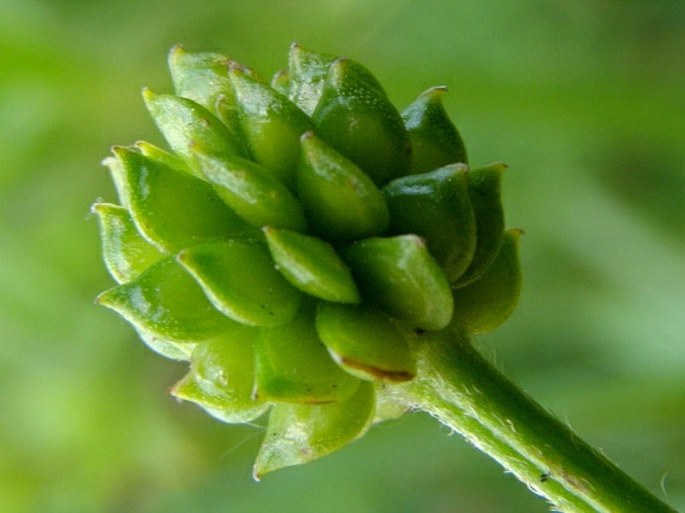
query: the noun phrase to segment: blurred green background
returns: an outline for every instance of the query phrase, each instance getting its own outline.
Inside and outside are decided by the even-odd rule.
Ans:
[[[183,373],[183,365],[162,360],[138,342],[132,330],[111,312],[92,304],[95,295],[112,284],[99,259],[97,228],[87,209],[96,198],[115,199],[108,175],[99,163],[113,144],[127,144],[142,138],[161,143],[139,97],[142,86],[171,90],[164,59],[171,45],[224,52],[268,74],[284,66],[289,42],[358,59],[373,70],[401,109],[428,86],[444,84],[451,88],[445,102],[467,142],[474,165],[502,159],[511,165],[504,186],[509,225],[524,228],[525,292],[519,309],[504,327],[476,342],[507,374],[659,496],[685,509],[685,2],[637,0],[294,1],[125,0],[117,2],[74,0],[0,0],[0,513],[159,512],[262,512],[340,513],[544,512],[548,508],[495,464],[425,416],[413,415],[382,425],[345,450],[308,466],[277,472],[256,485],[249,474],[264,426],[224,426],[189,404],[176,404],[165,392]]]

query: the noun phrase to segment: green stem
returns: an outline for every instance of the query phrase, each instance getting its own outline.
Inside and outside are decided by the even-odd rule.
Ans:
[[[492,457],[524,483],[535,493],[546,498],[556,510],[568,513],[655,513],[676,511],[655,497],[577,436],[573,431],[542,408],[506,378],[475,350],[466,336],[453,331],[451,338],[427,334],[418,342],[419,373],[416,379],[404,385],[393,387],[396,400],[409,407],[427,412],[463,436],[475,446]]]

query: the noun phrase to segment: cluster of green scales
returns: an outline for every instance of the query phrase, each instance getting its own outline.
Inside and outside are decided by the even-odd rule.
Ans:
[[[518,230],[505,230],[500,195],[501,164],[469,169],[463,141],[442,106],[443,87],[430,88],[400,114],[374,76],[356,61],[313,52],[293,44],[287,68],[267,83],[254,71],[217,53],[189,53],[175,46],[168,59],[176,94],[143,93],[145,104],[171,150],[143,142],[127,147],[117,146],[104,162],[111,172],[118,194],[119,204],[97,202],[92,208],[99,218],[105,264],[118,284],[97,299],[131,323],[148,346],[165,357],[191,362],[188,374],[170,391],[175,397],[196,403],[213,416],[230,423],[247,423],[269,412],[268,427],[255,467],[255,476],[325,455],[361,436],[375,422],[400,415],[406,409],[393,402],[390,389],[416,378],[416,347],[427,335],[454,332],[473,334],[488,331],[506,319],[515,306],[520,285],[517,255]]]

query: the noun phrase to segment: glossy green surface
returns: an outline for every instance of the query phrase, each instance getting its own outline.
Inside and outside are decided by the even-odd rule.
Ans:
[[[98,216],[100,227],[100,235],[102,243],[102,257],[108,270],[114,279],[120,284],[129,281],[134,278],[165,255],[140,235],[135,226],[128,211],[121,206],[105,203],[95,203],[92,208],[92,212]]]
[[[188,51],[180,45],[176,44],[169,53],[168,61],[169,69],[174,85],[175,94],[180,97],[189,98],[204,107],[222,121],[231,134],[231,140],[239,150],[238,155],[248,155],[248,149],[242,133],[234,91],[228,76],[229,67],[235,63],[227,56],[214,52],[198,52]],[[245,72],[253,75],[253,71],[245,69]]]
[[[135,330],[138,336],[144,344],[146,346],[157,354],[169,359],[185,362],[189,362],[193,351],[197,344],[195,341],[191,342],[179,342],[169,339],[161,337],[153,331],[148,330],[141,326],[137,326]]]
[[[199,178],[203,177],[195,160],[196,153],[200,153],[218,156],[240,155],[242,150],[241,143],[233,133],[214,115],[204,107],[192,100],[168,94],[156,94],[146,88],[143,92],[143,98],[150,114],[172,150],[185,160],[189,167]]]
[[[467,172],[464,164],[452,164],[430,172],[396,179],[383,188],[383,194],[386,199],[391,216],[389,232],[396,235],[409,233],[423,237],[431,254],[441,266],[450,282],[456,281],[470,265],[477,244],[476,221],[469,196]]]
[[[435,170],[449,164],[461,163],[468,164],[465,144],[445,109],[441,98],[447,91],[446,87],[437,86],[429,89],[424,92],[401,113],[410,138],[412,150],[411,155],[411,173],[423,173]]]
[[[318,335],[314,325],[312,313],[308,311],[301,314],[288,324],[262,331],[256,341],[256,374],[255,395],[261,399],[272,401],[305,404],[321,404],[344,400],[352,395],[358,389],[359,381],[344,371],[333,362]]]
[[[454,290],[454,318],[460,323],[471,333],[478,334],[493,330],[505,321],[512,313],[518,303],[521,290],[521,273],[518,250],[518,241],[521,235],[521,231],[513,229],[504,233],[501,244],[495,258],[479,279],[464,287]]]
[[[142,329],[159,338],[181,343],[195,342],[216,336],[226,329],[231,327],[234,322],[218,312],[206,298],[200,287],[182,267],[176,263],[172,256],[156,263],[135,279],[131,281],[108,290],[98,296],[97,302],[116,311],[125,318]]]
[[[225,422],[240,423],[252,421],[262,415],[268,408],[268,404],[253,397],[255,378],[255,361],[254,340],[257,334],[257,329],[242,326],[236,326],[217,337],[197,345],[192,353],[190,372],[172,388],[171,393],[178,398],[196,403],[212,415]]]
[[[216,308],[226,315],[239,322],[254,326],[275,326],[289,322],[296,315],[301,299],[301,293],[294,288],[274,269],[268,249],[262,241],[249,238],[237,239],[222,241],[214,241],[195,246],[179,253],[178,260],[198,282]]]
[[[236,213],[244,220],[255,228],[261,228],[266,225],[302,231],[307,227],[303,210],[299,203],[282,182],[272,175],[270,170],[252,162],[238,157],[223,158],[223,159],[202,155],[197,157],[199,166],[207,180],[213,185],[218,196]]]
[[[429,253],[425,243],[420,237],[413,235],[406,235],[389,238],[372,238],[356,242],[345,249],[342,254],[343,258],[350,267],[357,283],[365,299],[385,312],[414,328],[426,330],[436,330],[445,327],[452,317],[453,303],[447,279],[439,265]]]
[[[409,165],[409,140],[399,114],[375,79],[369,76],[369,72],[359,64],[345,59],[338,59],[330,66],[317,107],[311,116],[317,126],[317,135],[354,162],[380,186],[389,180],[405,173]]]
[[[121,163],[122,173],[122,189],[133,220],[140,233],[162,251],[175,252],[203,241],[232,234],[248,231],[249,227],[221,201],[210,185],[196,178],[175,170],[130,149],[116,146],[113,151]]]
[[[264,418],[249,426],[226,426],[191,405],[178,404],[164,392],[181,377],[186,366],[153,355],[114,313],[93,305],[93,296],[114,283],[101,261],[97,220],[86,212],[95,199],[118,203],[107,171],[97,165],[112,144],[145,140],[167,148],[140,102],[140,89],[147,84],[157,93],[173,91],[163,55],[179,41],[189,52],[224,51],[268,76],[285,66],[288,46],[295,39],[305,47],[357,59],[376,74],[400,111],[428,87],[445,84],[444,106],[466,139],[473,168],[503,158],[510,166],[503,190],[509,225],[526,229],[521,251],[525,285],[518,309],[502,327],[476,339],[480,349],[536,398],[604,450],[620,466],[681,510],[685,510],[685,398],[682,307],[685,303],[682,248],[685,117],[682,106],[685,4],[676,1],[470,2],[322,0],[316,3],[231,0],[104,2],[6,0],[0,1],[0,176],[0,383],[2,387],[0,434],[0,510],[4,513],[64,512],[195,513],[382,513],[438,511],[544,513],[550,508],[472,448],[423,415],[409,415],[373,429],[365,438],[317,462],[270,475],[256,486],[248,475],[265,428]]]
[[[270,169],[278,179],[290,188],[294,188],[296,170],[300,157],[299,137],[314,126],[310,118],[278,92],[254,79],[239,66],[232,66],[229,70],[228,74],[236,98],[241,129],[251,156],[254,161]]]
[[[167,166],[177,171],[180,171],[192,174],[191,170],[180,157],[170,152],[160,148],[146,141],[137,141],[134,145],[135,149],[145,156],[158,161]]]
[[[324,83],[330,65],[337,59],[334,55],[312,51],[297,43],[293,43],[290,48],[288,63],[288,98],[303,111],[311,116],[319,102],[323,91]]]
[[[260,450],[254,469],[255,478],[259,479],[269,472],[288,466],[306,463],[328,454],[346,445],[363,435],[373,421],[374,405],[373,386],[369,383],[361,383],[356,393],[346,400],[330,404],[316,405],[279,404],[273,407],[269,419],[269,426],[265,435],[265,441]]]
[[[170,73],[176,95],[193,100],[216,115],[216,105],[220,98],[227,103],[235,104],[233,93],[227,73],[231,62],[230,58],[222,54],[214,52],[189,52],[180,45],[175,45],[169,53],[168,62]]]
[[[383,234],[388,225],[389,217],[387,206],[383,197],[371,179],[357,166],[310,131],[302,136],[302,160],[297,172],[297,194],[306,214],[311,229],[313,233],[331,241],[346,242],[361,238]]]
[[[371,381],[400,382],[412,379],[416,372],[416,365],[405,333],[386,316],[379,311],[366,305],[341,305],[329,303],[320,303],[316,314],[316,328],[319,336],[337,362],[350,373],[363,379]]]
[[[307,294],[328,301],[346,303],[356,303],[360,302],[360,296],[349,269],[339,256],[331,245],[318,238],[286,230],[281,230],[271,227],[265,227],[264,231],[269,248],[277,268],[291,284]]]
[[[468,170],[468,191],[475,217],[476,227],[476,245],[473,257],[468,268],[459,278],[455,285],[459,287],[468,284],[482,275],[496,256],[501,243],[505,226],[505,219],[501,195],[501,183],[502,173],[508,168],[505,164],[498,163],[480,168]]]

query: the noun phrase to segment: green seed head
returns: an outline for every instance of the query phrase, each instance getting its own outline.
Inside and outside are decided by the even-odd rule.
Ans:
[[[235,423],[250,422],[270,411],[267,432],[255,466],[256,477],[282,467],[308,462],[339,448],[363,435],[372,423],[403,414],[403,407],[393,403],[391,388],[417,377],[415,347],[429,341],[432,333],[457,327],[464,332],[479,333],[493,329],[514,310],[520,287],[516,230],[505,231],[500,195],[501,164],[469,170],[465,148],[442,103],[444,87],[428,89],[400,115],[375,77],[358,62],[308,50],[294,43],[285,69],[274,76],[270,86],[252,70],[216,53],[192,53],[175,46],[168,57],[175,94],[143,93],[145,104],[169,147],[165,150],[143,141],[129,147],[117,146],[104,162],[112,174],[119,202],[94,204],[101,231],[103,258],[117,285],[98,296],[98,302],[116,311],[134,326],[146,345],[165,357],[190,362],[189,372],[170,392],[178,398],[194,402],[219,420]]]

